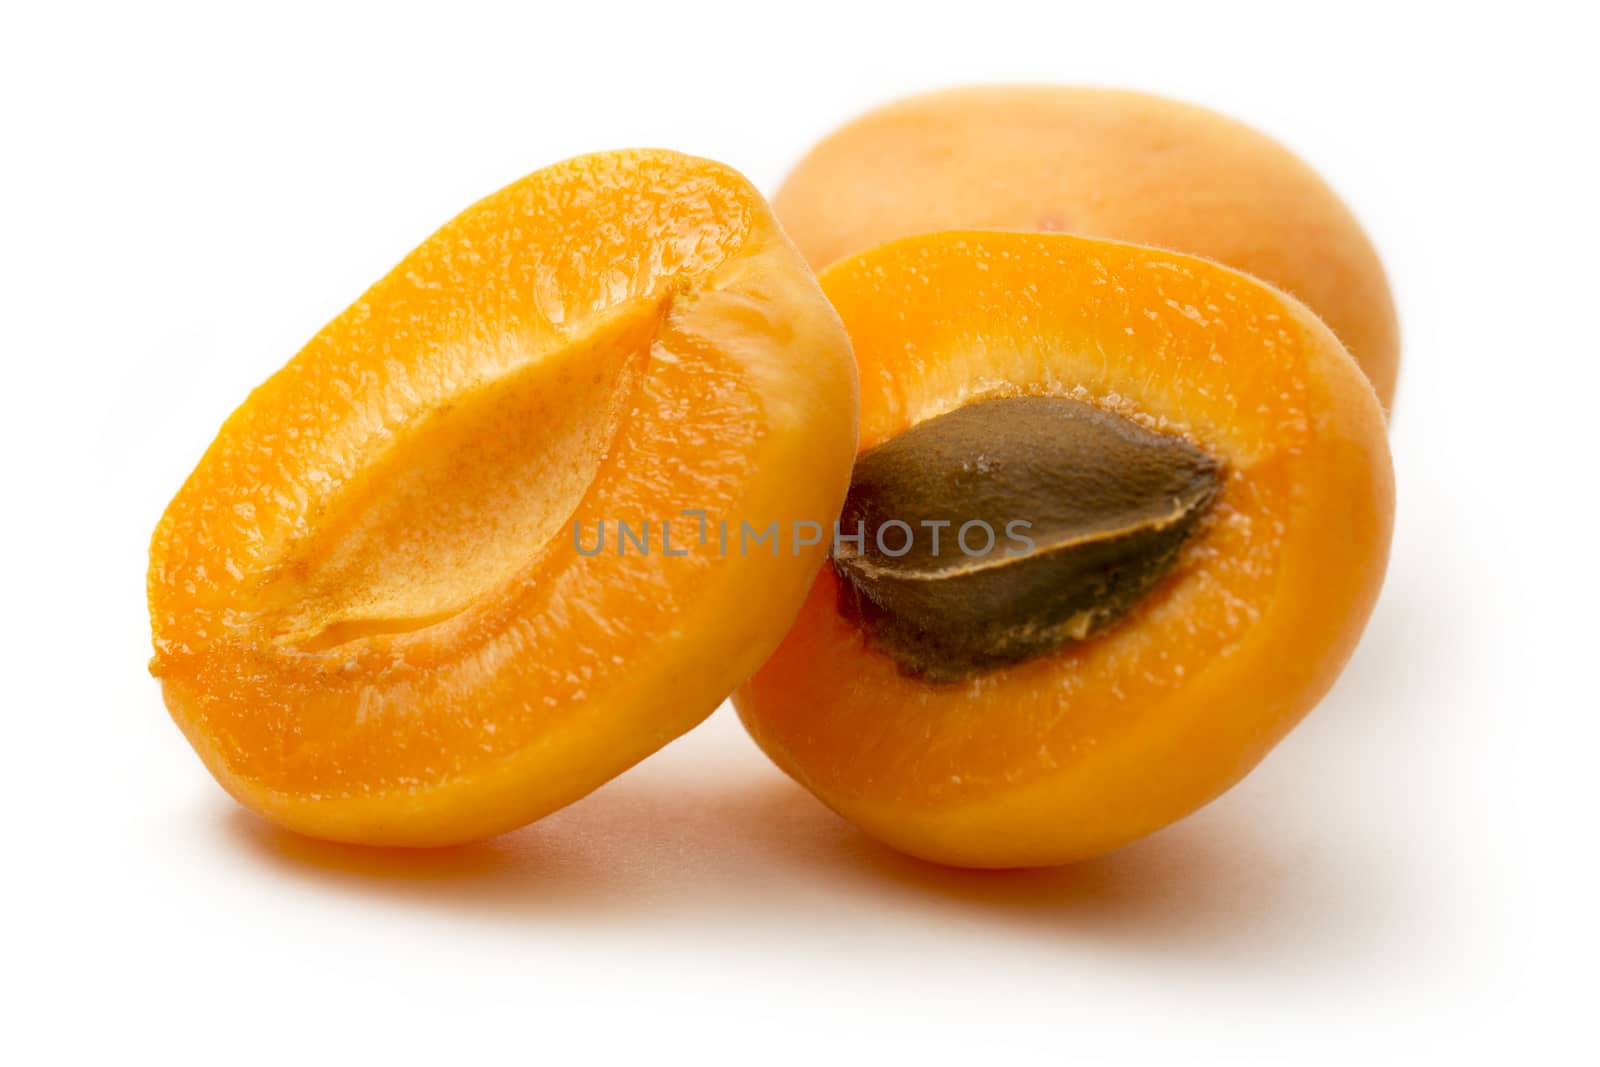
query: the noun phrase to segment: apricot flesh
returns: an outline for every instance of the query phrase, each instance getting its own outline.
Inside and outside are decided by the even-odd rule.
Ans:
[[[218,781],[243,804],[286,827],[314,836],[369,844],[440,845],[482,837],[524,824],[581,796],[703,719],[775,646],[806,592],[826,546],[739,555],[693,537],[696,517],[754,523],[832,522],[845,492],[857,434],[856,375],[846,336],[805,264],[748,181],[722,165],[662,150],[583,156],[532,174],[469,208],[423,243],[252,394],[230,418],[164,514],[152,541],[148,588],[157,676],[170,712]],[[590,553],[595,532],[621,521],[654,532],[654,552],[612,542]],[[664,520],[678,520],[673,545],[662,545]]]
[[[861,374],[863,454],[940,417],[998,397],[1067,397],[1188,441],[1220,464],[1215,497],[1161,578],[1099,634],[986,671],[943,681],[906,672],[846,607],[836,569],[824,567],[785,642],[734,697],[740,715],[755,740],[779,766],[870,835],[913,855],[957,866],[1002,867],[1060,864],[1109,851],[1183,817],[1238,781],[1319,701],[1356,646],[1383,580],[1392,525],[1393,479],[1382,410],[1368,381],[1328,328],[1298,300],[1208,260],[1140,246],[1063,235],[967,231],[906,238],[841,261],[821,274],[822,285],[851,334]],[[973,467],[989,463],[979,444]]]
[[[1306,302],[1331,327],[1370,378],[1386,411],[1392,404],[1399,363],[1398,322],[1385,272],[1371,243],[1351,211],[1309,166],[1277,142],[1248,126],[1203,108],[1143,93],[1064,86],[978,86],[921,95],[868,112],[823,139],[793,170],[772,200],[779,219],[815,268],[900,236],[960,228],[1059,231],[1147,244],[1211,258],[1258,277]]]

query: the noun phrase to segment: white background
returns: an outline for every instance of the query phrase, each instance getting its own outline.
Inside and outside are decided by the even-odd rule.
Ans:
[[[1592,1056],[1597,893],[1592,852],[1600,704],[1595,695],[1597,292],[1595,33],[1582,4],[1474,13],[1461,5],[1010,4],[986,0],[947,20],[931,2],[893,11],[861,3],[618,6],[575,2],[486,9],[450,2],[425,19],[392,4],[343,15],[326,4],[195,7],[8,5],[0,19],[0,339],[4,606],[4,1007],[0,1057],[11,1063],[140,1050],[163,1062],[498,1060],[571,1064],[596,1056],[828,1062],[932,1057],[981,1062],[1408,1062],[1476,1053],[1549,1064]],[[732,162],[769,192],[808,144],[862,108],[911,91],[976,80],[1051,80],[1147,88],[1217,107],[1277,135],[1328,176],[1369,228],[1391,271],[1406,338],[1393,438],[1401,496],[1390,580],[1358,655],[1331,696],[1248,781],[1196,817],[1110,858],[1053,873],[959,874],[901,859],[869,843],[767,765],[727,712],[582,803],[508,838],[432,856],[370,855],[287,837],[233,807],[185,747],[148,676],[143,581],[148,531],[228,410],[404,252],[468,202],[545,163],[596,148],[662,144]]]

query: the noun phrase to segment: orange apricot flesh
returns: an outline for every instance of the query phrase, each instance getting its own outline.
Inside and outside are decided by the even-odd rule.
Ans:
[[[856,377],[846,335],[805,264],[748,181],[723,165],[661,150],[584,156],[534,173],[473,206],[439,230],[332,322],[232,415],[165,513],[152,539],[148,587],[157,676],[170,712],[217,780],[243,804],[293,831],[349,842],[423,846],[461,842],[517,827],[578,798],[702,720],[776,646],[820,564],[825,544],[736,554],[696,535],[700,522],[831,523],[847,488],[857,433]],[[635,541],[620,541],[616,523],[629,522]]]
[[[863,453],[945,415],[997,397],[1070,397],[1186,442],[1220,461],[1216,497],[1164,577],[1106,631],[1024,660],[951,680],[920,677],[873,640],[846,606],[835,568],[823,568],[788,638],[734,698],[740,717],[768,756],[835,810],[894,848],[938,862],[979,868],[1060,864],[1110,851],[1190,813],[1237,782],[1319,701],[1353,651],[1382,584],[1392,526],[1393,479],[1383,414],[1370,384],[1328,328],[1298,301],[1241,273],[1206,260],[1140,246],[1061,235],[970,231],[906,238],[836,263],[820,279],[851,335],[861,374]],[[1004,449],[975,453],[970,470],[987,471]]]
[[[1256,276],[1304,301],[1331,327],[1370,378],[1386,410],[1392,403],[1399,365],[1399,335],[1394,305],[1382,264],[1357,219],[1321,177],[1281,144],[1244,124],[1200,107],[1141,93],[1080,86],[974,86],[920,95],[869,112],[831,134],[809,151],[781,186],[772,203],[782,223],[815,268],[897,237],[962,227],[1062,232],[1147,244],[1211,258]]]

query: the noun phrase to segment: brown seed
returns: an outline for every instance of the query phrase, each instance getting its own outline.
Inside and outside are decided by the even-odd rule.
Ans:
[[[1084,402],[1064,398],[1024,396],[974,402],[915,426],[858,458],[832,563],[841,581],[841,608],[909,675],[937,682],[963,679],[1081,642],[1114,624],[1163,578],[1219,489],[1220,464],[1180,436],[1158,432]],[[860,544],[844,539],[861,532]]]

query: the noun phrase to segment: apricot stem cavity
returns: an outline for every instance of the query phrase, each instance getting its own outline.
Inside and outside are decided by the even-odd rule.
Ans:
[[[973,402],[919,424],[859,457],[840,525],[863,536],[839,543],[832,560],[841,581],[841,607],[906,674],[933,682],[956,681],[1050,653],[1095,636],[1125,616],[1167,573],[1217,494],[1221,468],[1218,461],[1180,436],[1156,431],[1088,403],[1062,397],[1020,396]]]

